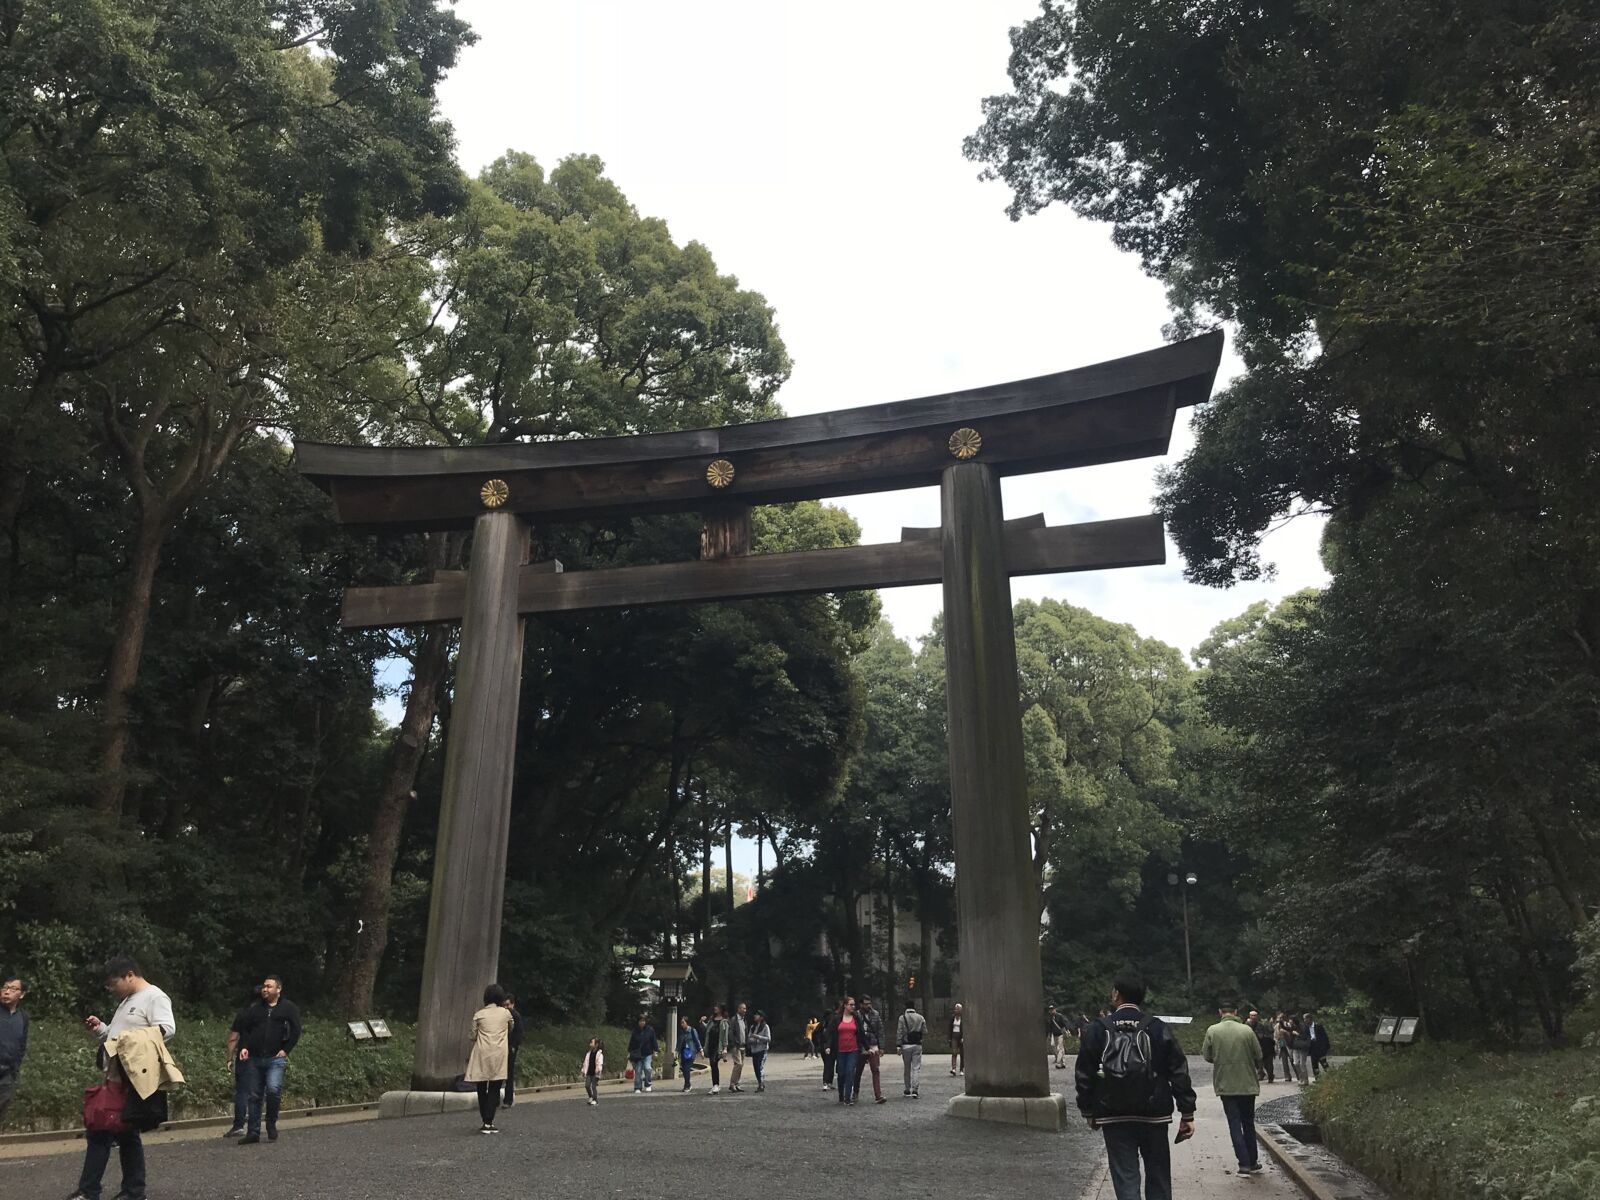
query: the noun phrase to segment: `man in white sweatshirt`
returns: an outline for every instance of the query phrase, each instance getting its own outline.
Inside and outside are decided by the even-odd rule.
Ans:
[[[175,1023],[171,1002],[166,993],[146,980],[137,961],[122,956],[107,963],[103,973],[107,989],[119,1002],[109,1023],[94,1015],[85,1018],[85,1026],[102,1042],[135,1029],[158,1027],[164,1040],[175,1035]],[[114,1142],[118,1147],[122,1176],[120,1195],[128,1200],[145,1200],[146,1176],[144,1151],[140,1132],[131,1129],[123,1133],[87,1132],[85,1157],[77,1189],[68,1200],[101,1200],[102,1181]]]

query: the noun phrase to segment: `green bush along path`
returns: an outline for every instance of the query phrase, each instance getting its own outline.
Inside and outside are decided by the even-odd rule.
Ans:
[[[384,1091],[409,1087],[415,1027],[390,1020],[393,1037],[383,1044],[357,1045],[340,1022],[310,1019],[285,1078],[284,1108],[305,1108],[374,1101]],[[34,1024],[15,1102],[7,1115],[6,1133],[79,1126],[84,1089],[98,1081],[94,1040],[69,1021],[42,1019]],[[232,1087],[225,1047],[231,1017],[180,1018],[178,1034],[171,1047],[188,1083],[171,1094],[172,1119],[220,1116],[231,1113]],[[626,1065],[627,1031],[616,1027],[558,1026],[529,1030],[518,1057],[518,1085],[523,1086],[577,1080],[579,1061],[590,1036],[600,1036],[608,1049],[608,1064],[620,1072]]]
[[[1339,1067],[1310,1091],[1302,1108],[1321,1125],[1327,1144],[1396,1195],[1413,1200],[1591,1200],[1600,1195],[1600,1049],[1588,1047],[1537,1053],[1488,1053],[1465,1045],[1422,1044],[1400,1053],[1366,1056]]]

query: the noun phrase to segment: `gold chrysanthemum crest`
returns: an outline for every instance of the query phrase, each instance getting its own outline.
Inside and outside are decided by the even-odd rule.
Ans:
[[[480,500],[486,508],[495,509],[504,505],[509,497],[509,487],[503,479],[493,478],[485,482],[480,489]]]
[[[725,459],[720,458],[711,462],[706,469],[706,480],[713,488],[724,489],[731,484],[735,475],[735,469],[732,463]]]
[[[961,460],[967,460],[976,456],[982,448],[982,437],[974,428],[963,427],[956,430],[949,438],[948,447],[953,456]]]

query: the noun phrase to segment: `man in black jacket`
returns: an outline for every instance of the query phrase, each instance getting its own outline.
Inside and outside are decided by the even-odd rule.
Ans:
[[[283,1080],[288,1060],[301,1035],[302,1028],[297,1006],[282,997],[283,984],[280,976],[267,975],[261,985],[261,1004],[241,1012],[239,1022],[239,1069],[250,1072],[250,1095],[247,1132],[237,1145],[259,1144],[263,1104],[265,1100],[267,1138],[275,1143]]]
[[[516,998],[508,992],[504,1005],[512,1017],[512,1024],[508,1034],[508,1051],[507,1076],[504,1085],[502,1108],[509,1108],[513,1106],[517,1055],[524,1036],[525,1028],[523,1019],[516,1005]]]
[[[1146,989],[1140,980],[1119,977],[1111,993],[1112,1013],[1087,1027],[1082,1037],[1075,1070],[1078,1107],[1092,1127],[1103,1131],[1115,1200],[1140,1200],[1140,1165],[1143,1161],[1146,1200],[1172,1200],[1170,1150],[1165,1134],[1175,1107],[1180,1114],[1179,1140],[1192,1136],[1196,1098],[1183,1052],[1165,1023],[1142,1012]]]
[[[0,1125],[14,1095],[21,1064],[26,1053],[29,1023],[29,1012],[20,1006],[26,993],[23,979],[13,976],[0,976]]]
[[[834,1086],[834,1075],[836,1063],[836,1056],[833,1048],[834,1040],[833,1036],[838,1020],[838,1010],[834,1009],[824,1014],[815,1036],[823,1066],[822,1090],[832,1090]]]
[[[1307,1012],[1304,1016],[1304,1029],[1308,1044],[1308,1056],[1312,1079],[1317,1078],[1320,1073],[1329,1070],[1328,1056],[1331,1052],[1331,1040],[1325,1026],[1317,1020],[1314,1012]]]
[[[628,1050],[628,1059],[634,1070],[634,1094],[640,1094],[652,1091],[653,1059],[658,1049],[658,1037],[646,1014],[641,1014],[638,1019],[637,1026],[631,1035]]]

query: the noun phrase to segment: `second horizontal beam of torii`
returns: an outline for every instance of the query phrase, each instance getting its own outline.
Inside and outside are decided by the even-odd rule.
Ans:
[[[941,544],[936,530],[907,530],[901,542],[775,554],[748,555],[661,564],[564,572],[559,563],[532,563],[519,571],[517,608],[523,615],[686,602],[738,599],[940,583],[943,577]],[[1164,564],[1163,521],[1151,515],[1047,528],[1039,516],[1005,523],[1004,535],[1007,573],[1016,576]],[[341,621],[346,629],[389,627],[460,620],[464,610],[467,582],[465,572],[449,572],[426,584],[346,589]]]

